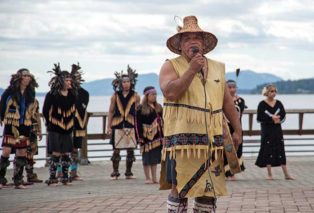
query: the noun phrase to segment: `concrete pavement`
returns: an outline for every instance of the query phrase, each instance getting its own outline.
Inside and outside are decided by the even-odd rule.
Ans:
[[[103,162],[93,162],[88,166],[80,166],[81,177],[85,180],[75,182],[71,185],[67,186],[60,185],[56,186],[48,186],[44,184],[35,184],[30,189],[22,190],[18,190],[11,188],[4,188],[0,190],[0,212],[87,212],[91,213],[98,212],[113,212],[148,213],[152,212],[157,213],[162,213],[166,212],[166,199],[168,191],[158,191],[158,185],[154,184],[144,184],[144,177],[140,160],[134,163],[134,173],[138,178],[134,180],[125,180],[123,174],[125,161],[121,163],[121,179],[116,181],[112,181],[109,176],[111,172],[111,161],[105,161]],[[274,168],[273,171],[274,180],[270,181],[265,179],[266,175],[266,169],[261,169],[255,166],[252,158],[245,159],[246,171],[238,175],[236,181],[227,181],[230,196],[218,198],[218,204],[217,213],[236,213],[238,212],[255,213],[308,212],[314,212],[314,157],[288,157],[288,169],[292,175],[297,179],[293,181],[285,180],[280,168]],[[35,170],[43,180],[47,179],[48,175],[48,168],[40,168]],[[9,170],[7,178],[12,178],[12,170]],[[189,212],[191,212],[192,205],[192,201],[189,201]]]

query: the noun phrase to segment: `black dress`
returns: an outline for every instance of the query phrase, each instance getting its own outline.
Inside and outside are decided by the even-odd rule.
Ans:
[[[275,114],[280,116],[281,123],[284,123],[286,114],[283,104],[277,99],[273,108],[264,101],[261,101],[258,106],[257,115],[257,121],[261,123],[261,145],[257,159],[255,164],[259,167],[266,167],[267,165],[276,166],[286,165],[286,158],[285,154],[283,134],[281,124],[275,124],[272,119],[271,116]]]
[[[140,147],[142,158],[143,165],[155,165],[160,163],[161,161],[162,140],[163,136],[162,127],[162,115],[160,112],[158,115],[154,109],[150,107],[151,109],[149,114],[144,114],[142,111],[142,105],[140,105],[137,111],[136,120],[136,129],[138,141],[140,141]]]

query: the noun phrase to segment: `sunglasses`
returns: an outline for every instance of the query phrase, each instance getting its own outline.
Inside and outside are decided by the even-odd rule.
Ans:
[[[273,93],[277,93],[277,91],[276,90],[272,90],[269,92]]]

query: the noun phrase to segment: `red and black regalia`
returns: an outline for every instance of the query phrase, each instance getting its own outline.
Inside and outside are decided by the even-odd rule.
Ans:
[[[286,165],[286,160],[283,134],[281,125],[285,120],[286,113],[283,105],[278,99],[273,107],[269,105],[264,101],[261,101],[258,106],[257,115],[257,120],[261,125],[261,145],[257,159],[255,164],[259,167],[266,167],[267,165],[276,166]],[[280,117],[281,123],[276,124],[273,122],[272,115],[279,115]]]
[[[30,137],[30,146],[27,151],[27,164],[25,168],[27,175],[27,181],[33,183],[39,183],[43,181],[39,179],[36,173],[34,173],[34,163],[35,165],[34,155],[38,155],[38,136],[42,134],[41,125],[41,120],[39,110],[39,104],[37,99],[36,98],[37,107],[35,111],[35,113],[32,119],[32,127]]]
[[[140,105],[137,111],[136,123],[137,129],[137,135],[140,146],[140,150],[142,155],[142,161],[144,166],[149,165],[155,165],[160,163],[161,161],[162,139],[163,139],[162,122],[162,111],[158,112],[157,113],[155,109],[148,105],[143,110],[143,105]]]
[[[34,78],[34,76],[30,74],[28,70],[23,68],[18,71],[17,74],[12,75],[10,85],[4,92],[1,97],[0,106],[0,119],[4,126],[2,145],[2,147],[8,147],[14,150],[21,149],[25,149],[29,147],[30,143],[30,137],[32,122],[32,117],[34,116],[37,105],[35,101],[35,87],[38,87],[38,85]],[[23,170],[27,163],[27,159],[26,156],[16,156],[14,163],[14,171],[13,180],[15,185],[18,186],[23,183]],[[9,165],[9,156],[3,156],[2,154],[0,164],[0,184],[4,185],[8,182],[5,177],[7,168]],[[21,92],[20,86],[22,78],[25,75],[31,76],[31,81],[22,94]]]
[[[236,109],[239,114],[240,122],[242,121],[242,116],[243,112],[246,107],[244,99],[238,96],[234,99],[234,104]],[[239,145],[237,151],[237,156],[241,170],[242,171],[246,170],[245,169],[243,158],[242,153],[243,155],[243,139],[242,137],[242,141]],[[225,176],[227,177],[231,177],[234,175],[230,172],[230,168],[228,164],[226,156],[224,156],[224,162],[225,168],[224,166],[225,172]],[[228,121],[228,125],[230,130],[231,135],[234,131],[234,130],[229,122]]]

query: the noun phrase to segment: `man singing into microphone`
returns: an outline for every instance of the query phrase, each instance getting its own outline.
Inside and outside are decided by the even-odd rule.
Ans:
[[[199,27],[195,16],[189,16],[184,18],[182,27],[179,27],[178,33],[171,37],[167,41],[167,46],[169,50],[181,56],[166,61],[163,65],[160,72],[160,84],[164,97],[164,133],[165,139],[163,153],[163,159],[166,160],[166,171],[167,181],[171,186],[171,191],[168,197],[167,206],[169,212],[187,212],[187,197],[194,198],[193,213],[207,213],[215,210],[215,206],[216,196],[221,196],[227,194],[223,169],[223,142],[222,144],[223,132],[222,121],[224,113],[235,130],[232,136],[235,143],[239,141],[242,132],[239,120],[230,95],[228,89],[225,85],[225,68],[224,64],[205,57],[204,55],[214,49],[217,43],[217,39],[213,34],[204,31]]]

